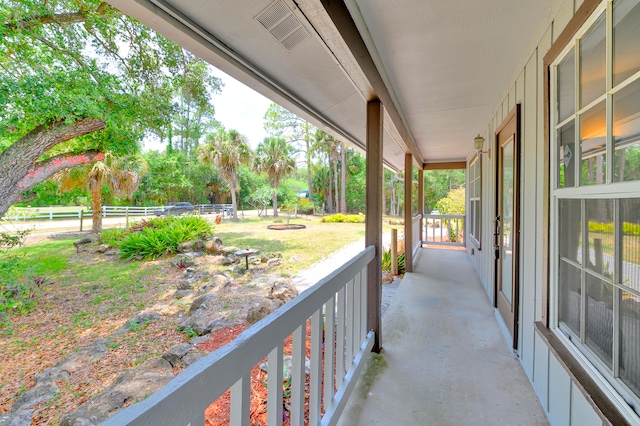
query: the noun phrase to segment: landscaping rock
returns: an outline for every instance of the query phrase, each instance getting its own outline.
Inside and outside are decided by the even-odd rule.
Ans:
[[[13,426],[31,426],[34,409],[22,409],[18,411],[9,415],[0,415],[0,425]]]
[[[103,357],[107,352],[106,344],[111,342],[106,339],[98,339],[89,345],[74,352],[64,358],[52,367],[39,374],[34,375],[37,385],[48,383],[52,383],[57,380],[64,380],[77,369],[83,366],[91,363]]]
[[[95,249],[95,253],[98,253],[103,254],[110,250],[113,247],[109,244],[101,244]]]
[[[12,414],[18,413],[19,411],[23,412],[20,417],[27,417],[25,412],[30,411],[32,412],[36,405],[43,403],[53,398],[56,393],[59,392],[59,388],[53,383],[46,383],[38,385],[34,388],[20,395],[10,410]],[[31,418],[29,415],[29,425],[31,425]]]
[[[130,330],[140,326],[146,323],[153,322],[157,321],[161,319],[161,315],[154,311],[149,311],[138,314],[132,318],[113,334],[118,335],[126,333]]]
[[[382,270],[382,284],[390,284],[394,281],[394,277],[390,272]]]
[[[197,240],[193,242],[192,247],[193,251],[202,253],[203,252],[205,251],[205,242],[201,240]]]
[[[213,294],[209,293],[207,293],[195,299],[192,304],[189,311],[189,315],[190,315],[196,312],[196,311],[202,307],[203,309],[207,309],[207,303],[210,301],[217,299],[217,296]]]
[[[74,412],[65,415],[61,418],[60,426],[96,425],[114,414],[123,407],[144,399],[161,388],[174,377],[170,363],[161,358],[149,361],[138,367],[129,369],[119,374],[112,384],[83,404]]]
[[[234,264],[238,262],[238,258],[234,255],[232,254],[227,256],[221,261],[222,265],[230,265]]]
[[[176,249],[177,253],[187,253],[193,251],[193,242],[191,241],[186,241],[188,242],[179,243]]]
[[[205,353],[201,351],[196,348],[192,348],[192,350],[187,353],[187,354],[183,356],[181,360],[183,367],[188,367],[199,359],[206,355]]]
[[[226,276],[222,274],[216,274],[205,284],[198,289],[198,294],[209,293],[216,293],[223,289],[227,287],[231,284],[231,280]]]
[[[175,266],[181,268],[186,268],[195,266],[195,263],[193,257],[188,253],[183,253],[176,255],[176,257],[170,260],[170,263]]]
[[[106,252],[105,251],[105,255],[110,256],[115,256],[119,254],[120,253],[116,250],[110,250]]]
[[[279,265],[282,264],[282,259],[278,258],[272,258],[267,261],[267,267],[274,267]]]
[[[239,248],[232,246],[228,246],[230,247],[223,247],[222,250],[223,254],[227,255],[228,256],[240,250]]]
[[[79,252],[81,247],[86,245],[89,244],[97,242],[99,240],[99,236],[95,234],[92,234],[75,241],[73,244],[77,251],[78,252]]]
[[[273,300],[279,300],[285,303],[289,301],[298,296],[298,291],[292,279],[286,278],[282,278],[274,281],[269,292],[269,298]]]
[[[173,297],[176,299],[181,299],[195,296],[196,294],[194,291],[185,289],[186,290],[178,290],[175,292]]]
[[[162,356],[163,360],[164,359],[172,365],[172,367],[180,366],[182,363],[182,359],[193,347],[188,343],[184,343],[175,345],[167,350]]]
[[[249,324],[253,324],[257,322],[268,315],[282,305],[282,302],[280,301],[269,299],[262,299],[262,300],[254,304],[250,307],[248,311],[246,320]]]
[[[184,329],[189,328],[193,330],[198,335],[204,335],[218,330],[219,329],[236,325],[242,322],[238,320],[221,317],[218,312],[212,309],[207,309],[202,307],[197,310],[180,324],[180,327]]]

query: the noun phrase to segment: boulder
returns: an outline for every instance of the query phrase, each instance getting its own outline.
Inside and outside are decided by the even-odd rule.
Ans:
[[[199,309],[202,307],[203,309],[207,309],[207,303],[216,299],[217,299],[217,296],[213,294],[209,293],[207,293],[195,299],[192,304],[189,311],[189,315],[193,314],[194,313]]]
[[[194,347],[188,343],[183,343],[172,346],[161,356],[174,367],[180,366],[182,363],[182,358]]]
[[[102,421],[110,417],[123,407],[144,399],[161,388],[174,377],[171,364],[163,358],[148,361],[138,367],[126,370],[118,375],[112,384],[80,406],[76,411],[65,415],[60,419],[59,426],[97,425]]]
[[[186,268],[195,266],[194,258],[188,253],[182,253],[177,255],[172,260],[171,258],[170,263],[173,265],[180,268]]]
[[[180,324],[180,327],[184,329],[189,328],[193,330],[199,336],[214,332],[219,329],[240,324],[239,320],[222,317],[216,310],[202,307],[197,310]]]
[[[190,241],[189,241],[178,244],[176,249],[177,253],[187,253],[193,251],[192,247],[194,242]]]
[[[238,262],[238,258],[234,255],[229,255],[224,258],[221,263],[226,266],[226,265],[230,265],[234,264]]]
[[[285,278],[281,278],[276,280],[275,280],[271,286],[268,297],[273,300],[279,300],[285,303],[289,301],[298,296],[298,291],[292,279]]]
[[[394,277],[390,272],[382,270],[382,284],[390,284],[394,281]]]
[[[253,324],[257,322],[268,315],[282,305],[281,301],[269,299],[262,299],[262,300],[254,304],[249,308],[246,319],[249,324]]]
[[[30,411],[32,412],[35,407],[40,403],[44,403],[53,398],[55,394],[59,392],[59,388],[51,382],[52,383],[45,383],[37,385],[36,387],[20,395],[11,408],[11,413],[23,412],[22,416],[26,417],[25,412]],[[31,425],[31,418],[29,415],[29,425]]]
[[[224,246],[221,244],[217,244],[215,240],[213,241],[208,241],[204,243],[204,251],[209,254],[216,255],[223,255],[224,253]]]
[[[223,289],[227,287],[231,284],[230,278],[222,274],[216,274],[205,284],[198,289],[198,294],[209,293],[216,293]]]
[[[175,292],[173,297],[176,299],[181,299],[195,296],[196,294],[194,291],[185,289],[186,290],[178,290]]]
[[[99,241],[99,236],[95,234],[91,234],[89,235],[84,237],[78,240],[76,240],[73,244],[77,251],[78,253],[80,250],[80,248],[88,244],[94,243],[98,241]]]
[[[193,242],[192,247],[193,251],[198,252],[204,252],[205,250],[205,242],[201,240],[197,240]]]
[[[109,244],[101,244],[95,249],[95,253],[98,253],[103,254],[110,250],[113,247]]]
[[[223,254],[227,255],[228,256],[240,250],[239,248],[232,246],[228,246],[230,247],[224,247],[222,248]]]

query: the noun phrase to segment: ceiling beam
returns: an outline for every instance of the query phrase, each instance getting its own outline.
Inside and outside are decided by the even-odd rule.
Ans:
[[[451,170],[466,169],[466,161],[459,161],[457,162],[447,162],[425,163],[423,165],[423,170]]]
[[[377,68],[373,59],[359,30],[343,0],[300,0],[296,2],[303,11],[313,9],[313,4],[319,1],[325,12],[331,20],[341,39],[348,49],[373,90],[360,91],[368,102],[379,98],[398,132],[402,140],[395,140],[406,153],[411,153],[418,166],[423,162],[424,158],[415,141],[404,118],[399,106],[394,102],[390,91]],[[324,39],[330,49],[335,46],[335,37],[332,43]],[[316,30],[322,38],[322,31]],[[362,86],[360,83],[355,86]],[[346,69],[349,74],[350,70]]]

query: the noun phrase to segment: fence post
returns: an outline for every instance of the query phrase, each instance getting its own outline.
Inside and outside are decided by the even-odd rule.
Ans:
[[[53,208],[51,205],[49,208],[49,219],[52,220],[53,220]]]
[[[128,206],[125,206],[125,210],[126,224],[126,228],[130,227],[129,226],[129,211]]]
[[[84,231],[83,230],[83,224],[84,210],[81,206],[80,208],[80,217],[79,215],[80,221],[80,232]]]
[[[397,243],[397,229],[391,229],[391,269],[392,269],[391,273],[394,275],[398,275],[398,266]],[[406,251],[406,246],[405,249]]]

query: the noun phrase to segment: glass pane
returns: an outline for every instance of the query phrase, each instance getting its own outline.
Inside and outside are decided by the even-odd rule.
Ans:
[[[605,93],[606,85],[606,54],[605,31],[606,27],[605,14],[603,13],[585,35],[580,42],[580,108],[583,108]]]
[[[602,360],[611,368],[613,343],[613,286],[604,282],[591,274],[586,273],[586,292],[587,296],[586,313],[586,343],[594,352]]]
[[[558,302],[559,316],[559,320],[563,322],[579,336],[580,332],[581,300],[581,274],[579,269],[572,265],[566,262],[561,260],[559,268],[559,297]]]
[[[558,130],[558,162],[559,166],[558,183],[558,188],[567,187],[574,187],[575,185],[575,153],[575,128],[574,121],[571,121]]]
[[[559,202],[559,251],[560,256],[573,261],[582,265],[582,231],[581,208],[581,200],[577,199],[561,199]]]
[[[503,241],[501,250],[502,266],[501,290],[508,302],[512,304],[512,281],[513,259],[513,212],[514,204],[513,200],[514,180],[514,147],[513,140],[502,147],[502,223],[502,239]]]
[[[558,113],[558,123],[561,122],[570,116],[575,113],[575,50],[573,50],[559,63],[557,70],[557,76],[558,80],[557,85],[557,91],[558,103],[557,107]]]
[[[588,235],[589,251],[587,257],[587,268],[603,276],[613,280],[615,263],[614,260],[614,234],[613,211],[613,200],[586,200],[586,218],[588,226]]]
[[[614,180],[618,182],[627,181],[640,180],[640,79],[620,90],[613,95],[613,136],[615,147],[615,157]]]
[[[631,294],[626,292],[622,292],[621,311],[620,309],[621,327],[620,334],[621,338],[620,363],[620,378],[638,395],[640,395],[640,298]]]
[[[582,166],[582,184],[585,185],[605,183],[606,163],[606,107],[605,102],[601,102],[581,115],[580,126],[580,133]]]
[[[614,81],[615,86],[640,70],[640,55],[637,54],[640,49],[640,0],[619,0],[614,2],[613,9],[613,18],[614,22],[613,37]]]
[[[622,251],[622,261],[621,280],[622,284],[640,292],[640,199],[626,199],[621,201],[621,219],[623,224]]]

